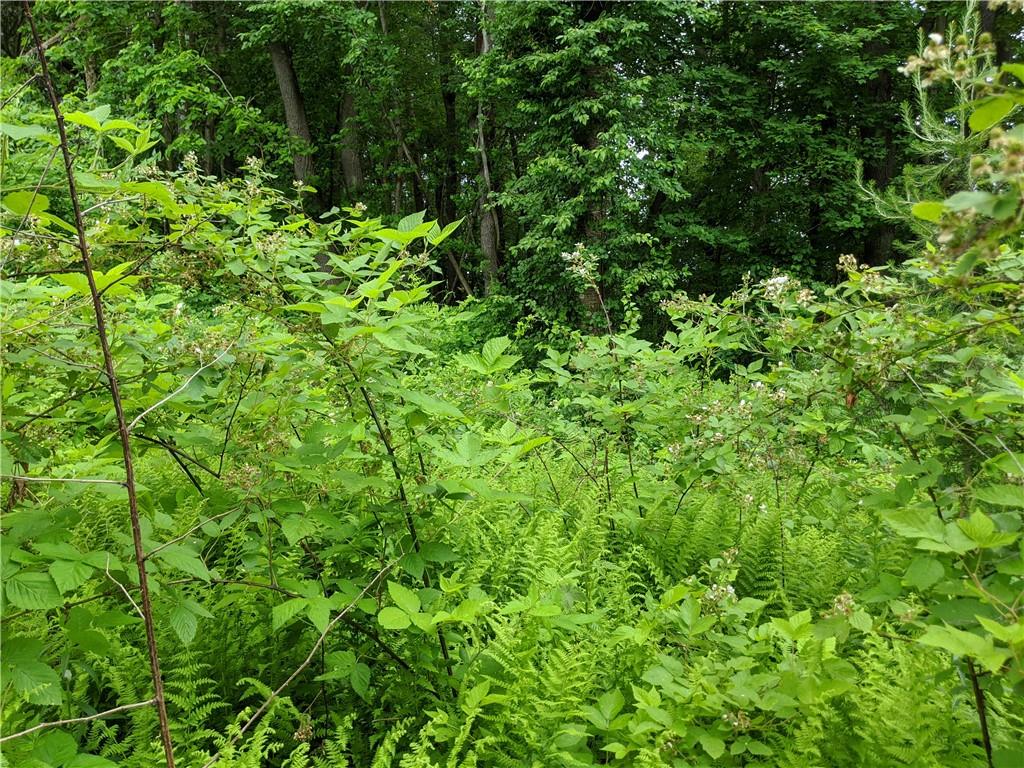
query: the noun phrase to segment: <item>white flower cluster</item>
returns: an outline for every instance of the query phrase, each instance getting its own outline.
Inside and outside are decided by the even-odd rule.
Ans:
[[[742,731],[751,728],[751,722],[749,717],[743,710],[737,710],[739,711],[726,713],[722,715],[722,720],[734,729]]]
[[[764,283],[764,293],[766,298],[771,301],[778,301],[786,291],[790,283],[790,278],[785,275],[780,275],[767,279]]]
[[[595,258],[587,252],[586,246],[582,243],[577,243],[572,252],[561,252],[561,259],[567,263],[567,272],[589,284],[596,283],[597,270]]]
[[[852,595],[846,592],[842,592],[834,598],[832,609],[826,616],[837,616],[842,615],[848,617],[852,615],[856,606]]]
[[[851,254],[843,254],[839,257],[837,265],[839,270],[849,273],[857,270],[858,266],[855,256]]]
[[[711,602],[720,603],[735,600],[736,596],[734,587],[730,584],[714,584],[706,591],[706,599]]]

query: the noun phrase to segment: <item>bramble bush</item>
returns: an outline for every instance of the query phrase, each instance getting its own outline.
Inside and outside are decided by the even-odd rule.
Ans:
[[[1023,759],[1024,616],[1024,347],[1020,334],[1024,284],[1024,127],[1000,127],[1023,100],[1019,64],[977,71],[969,120],[980,140],[971,189],[913,206],[930,235],[902,268],[866,267],[844,256],[838,286],[811,288],[784,274],[753,280],[721,299],[675,297],[662,304],[671,330],[654,342],[603,314],[600,332],[567,332],[547,343],[491,336],[467,311],[427,306],[437,248],[457,229],[410,215],[390,225],[358,205],[313,217],[303,209],[308,188],[283,191],[255,158],[237,180],[206,177],[191,156],[173,173],[154,168],[150,132],[101,108],[64,113],[78,194],[69,194],[55,119],[14,95],[2,112],[3,204],[3,670],[4,764],[56,768],[147,767],[163,763],[162,730],[182,766],[725,766],[1015,766]],[[565,255],[566,281],[604,306],[592,252],[585,243]],[[933,40],[916,77],[963,69]],[[118,393],[97,347],[99,306]],[[150,655],[158,656],[165,689],[157,692]]]

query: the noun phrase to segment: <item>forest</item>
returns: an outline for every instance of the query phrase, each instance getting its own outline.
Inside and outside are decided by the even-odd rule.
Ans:
[[[759,1],[461,0],[5,0],[0,6],[0,768],[900,768],[1024,768],[1024,2],[1020,0]]]

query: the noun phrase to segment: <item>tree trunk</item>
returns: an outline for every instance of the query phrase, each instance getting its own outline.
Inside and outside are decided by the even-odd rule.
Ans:
[[[493,111],[485,107],[482,97],[478,99],[476,121],[476,140],[481,177],[478,198],[479,220],[479,234],[484,267],[485,292],[490,293],[501,267],[501,260],[499,251],[501,231],[496,206],[492,200],[494,190],[491,174],[488,147],[493,144],[494,135],[493,120]],[[491,41],[487,23],[494,16],[493,7],[488,7],[486,0],[481,0],[481,22],[478,30],[476,45],[478,58],[487,55],[491,49]]]
[[[895,118],[870,126],[864,126],[861,130],[861,140],[873,140],[882,144],[883,149],[879,155],[866,162],[864,168],[865,179],[873,183],[879,193],[887,187],[896,174],[896,152],[894,140],[894,126],[899,123]],[[882,221],[877,223],[868,233],[864,246],[863,258],[866,263],[875,266],[884,264],[891,256],[892,244],[895,238],[895,227],[890,223]],[[893,85],[891,72],[882,67],[867,87],[867,102],[873,105],[883,105],[893,103]],[[891,46],[886,40],[882,39],[868,44],[866,49],[869,54],[881,58],[888,54]]]
[[[303,99],[293,65],[291,52],[285,45],[278,43],[271,43],[268,47],[282,99],[288,129],[291,136],[309,145],[313,144],[308,125]],[[305,184],[312,174],[313,167],[312,156],[307,152],[296,152],[293,157],[295,180]]]
[[[341,151],[340,156],[344,186],[347,194],[353,203],[363,185],[364,180],[360,157],[360,138],[358,126],[356,122],[356,112],[354,96],[351,90],[347,90],[341,102],[340,111]]]

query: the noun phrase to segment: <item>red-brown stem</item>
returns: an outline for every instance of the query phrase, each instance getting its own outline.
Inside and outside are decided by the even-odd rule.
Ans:
[[[991,741],[987,719],[985,692],[981,689],[976,669],[971,658],[967,658],[967,665],[972,685],[982,738],[983,746],[985,751],[988,768],[993,768],[993,757]]]
[[[56,120],[74,215],[74,220],[83,267],[91,295],[105,370],[115,411],[122,448],[135,557],[138,570],[141,601],[155,701],[158,713],[160,732],[167,768],[174,768],[174,759],[156,641],[139,514],[130,437],[107,333],[102,299],[95,280],[84,226],[64,120],[60,105],[48,68],[44,45],[40,39],[31,11],[31,2],[25,0],[24,7],[40,62],[43,83]]]

